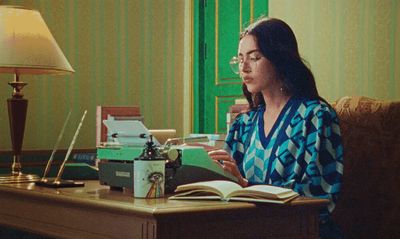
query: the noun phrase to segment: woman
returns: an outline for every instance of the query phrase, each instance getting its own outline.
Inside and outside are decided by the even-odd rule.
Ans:
[[[340,190],[343,167],[343,151],[338,120],[336,113],[328,103],[319,96],[313,74],[303,62],[299,54],[296,39],[293,32],[286,23],[278,19],[264,18],[251,25],[241,34],[238,50],[238,56],[233,58],[230,62],[233,70],[240,75],[243,81],[243,91],[251,110],[238,116],[232,125],[226,139],[225,150],[210,151],[209,154],[212,159],[238,178],[238,182],[243,186],[254,184],[269,184],[285,187],[290,187],[301,195],[329,199],[329,205],[320,212],[320,232],[321,238],[341,238],[341,233],[330,219],[329,215],[334,208]]]

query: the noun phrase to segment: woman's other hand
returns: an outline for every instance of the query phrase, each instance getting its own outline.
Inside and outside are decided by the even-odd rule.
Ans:
[[[205,144],[199,143],[186,143],[182,145],[185,146],[192,146],[203,147],[205,151],[209,152],[212,151],[218,150],[219,149],[213,146],[210,146]]]
[[[242,176],[235,161],[228,152],[222,149],[218,149],[220,150],[213,150],[208,152],[209,157],[214,160],[217,164],[225,170],[229,172],[238,179],[238,183],[243,187],[244,187],[248,185],[248,181]]]

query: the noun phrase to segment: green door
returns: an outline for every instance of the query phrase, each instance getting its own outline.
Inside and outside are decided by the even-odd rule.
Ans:
[[[268,10],[268,0],[204,0],[197,2],[194,6],[194,93],[194,132],[205,133],[226,133],[226,114],[230,105],[234,104],[235,99],[242,98],[241,79],[230,70],[229,61],[237,52],[237,47],[239,39],[239,34],[244,26],[261,16],[267,16]]]

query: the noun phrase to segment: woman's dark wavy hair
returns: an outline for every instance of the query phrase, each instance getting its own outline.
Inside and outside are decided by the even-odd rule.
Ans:
[[[273,18],[263,18],[248,26],[240,35],[240,40],[247,35],[251,35],[255,37],[261,54],[271,62],[283,83],[283,91],[294,96],[303,97],[309,99],[322,99],[318,93],[314,77],[311,71],[304,62],[299,53],[296,38],[291,28],[286,23],[281,20]],[[265,104],[264,98],[260,92],[253,96],[247,89],[247,87],[243,82],[242,89],[244,94],[252,110],[261,104]]]

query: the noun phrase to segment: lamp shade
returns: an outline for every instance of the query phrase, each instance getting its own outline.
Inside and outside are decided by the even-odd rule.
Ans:
[[[58,45],[38,11],[16,6],[3,6],[0,6],[0,73],[27,74],[64,74],[74,72],[74,71]]]

